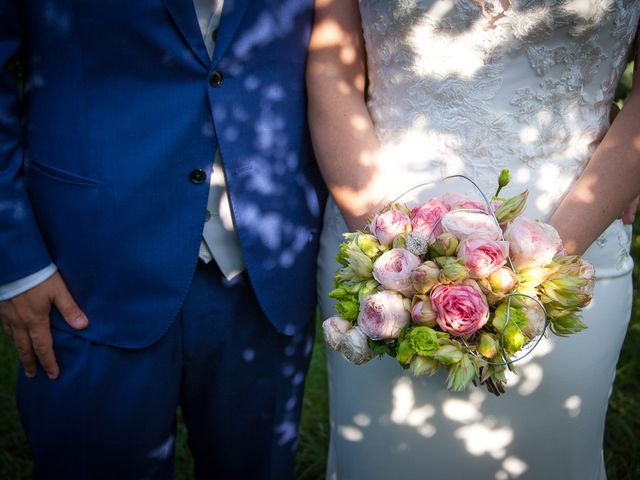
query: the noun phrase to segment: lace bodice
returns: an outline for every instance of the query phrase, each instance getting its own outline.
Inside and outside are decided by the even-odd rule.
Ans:
[[[369,106],[378,134],[391,162],[427,179],[460,172],[471,176],[488,192],[494,188],[497,172],[504,167],[510,168],[517,184],[526,185],[531,191],[531,207],[535,216],[544,217],[550,214],[567,189],[580,173],[609,125],[609,114],[618,80],[624,68],[640,16],[640,2],[627,0],[359,0],[368,58]]]
[[[510,192],[515,193],[526,187],[530,190],[529,216],[547,219],[582,170],[609,126],[609,115],[618,81],[624,69],[640,18],[640,2],[632,0],[359,0],[367,54],[369,82],[368,104],[384,154],[400,184],[458,174],[472,177],[486,193],[494,191],[498,171],[508,167],[512,173]],[[608,243],[618,251],[616,271],[629,269],[627,235],[619,225],[600,239],[599,247]]]

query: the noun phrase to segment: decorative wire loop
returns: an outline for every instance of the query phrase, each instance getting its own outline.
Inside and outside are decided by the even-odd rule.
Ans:
[[[506,295],[508,297],[507,304],[507,319],[501,333],[501,339],[499,343],[500,351],[503,362],[496,362],[488,360],[470,349],[465,340],[461,338],[461,341],[468,349],[471,355],[482,360],[488,364],[496,366],[510,366],[516,362],[525,358],[536,348],[544,336],[549,325],[549,321],[545,307],[537,298],[526,294],[514,292]],[[526,297],[535,302],[542,310],[544,317],[544,327],[541,333],[535,337],[528,340],[523,346],[520,351],[527,350],[524,354],[516,358],[510,358],[505,349],[503,339],[506,331],[512,321],[511,314],[511,301],[514,296]],[[439,218],[431,229],[427,237],[427,242],[433,237],[435,238],[434,232],[441,223],[444,216],[458,212],[480,213],[492,217],[500,233],[500,239],[504,242],[504,236],[501,227],[491,203],[487,197],[477,184],[471,179],[463,175],[451,175],[436,181],[430,181],[421,183],[413,186],[395,198],[391,203],[396,203],[403,197],[415,190],[447,180],[455,178],[460,178],[469,182],[477,191],[484,201],[487,207],[487,211],[474,208],[461,208],[448,213]],[[515,272],[514,265],[509,255],[507,259],[510,269]],[[516,324],[517,328],[521,331],[520,327]]]

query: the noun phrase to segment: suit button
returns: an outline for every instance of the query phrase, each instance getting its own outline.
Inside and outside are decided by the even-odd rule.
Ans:
[[[219,70],[215,70],[210,74],[209,78],[209,82],[212,87],[217,88],[221,87],[223,83],[224,79],[222,74]]]
[[[206,178],[206,172],[202,169],[196,169],[192,171],[191,170],[189,178],[194,184],[201,184],[205,182]]]

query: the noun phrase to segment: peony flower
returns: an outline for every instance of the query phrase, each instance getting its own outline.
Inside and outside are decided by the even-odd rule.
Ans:
[[[491,273],[487,278],[491,287],[492,291],[496,293],[500,293],[504,294],[510,292],[515,287],[516,281],[516,275],[510,268],[503,267]]]
[[[428,297],[420,295],[415,297],[411,311],[411,318],[414,324],[432,327],[437,324],[436,319],[436,315],[431,306],[431,302]]]
[[[557,231],[550,225],[540,222],[531,220],[526,217],[520,216],[508,224],[505,233],[505,238],[510,244],[510,250],[511,258],[515,267],[519,270],[525,268],[535,266],[545,266],[551,262],[562,245],[560,237]]]
[[[484,238],[468,237],[460,243],[458,250],[458,258],[463,260],[465,265],[469,270],[470,277],[475,279],[486,278],[492,273],[500,269],[506,263],[509,251],[509,243],[502,241],[496,241]]]
[[[369,227],[370,231],[378,240],[383,246],[391,246],[395,237],[411,231],[411,221],[408,215],[400,210],[395,209],[391,209],[379,214],[374,217]]]
[[[435,286],[430,295],[431,305],[436,314],[436,321],[442,330],[453,335],[462,336],[469,335],[477,331],[485,325],[489,317],[489,307],[485,297],[475,282],[467,280],[464,284],[443,285]]]
[[[438,281],[440,270],[436,263],[432,261],[427,261],[412,271],[411,276],[412,283],[414,288],[417,293],[423,295],[429,292]]]
[[[407,250],[403,248],[394,248],[381,255],[375,262],[373,266],[373,276],[385,289],[398,291],[407,297],[411,297],[415,291],[412,282],[412,271],[420,266],[422,262],[420,258]]]
[[[343,337],[339,350],[347,360],[354,364],[359,365],[367,362],[374,356],[368,345],[368,339],[359,326],[355,326],[346,332]]]
[[[467,198],[460,194],[456,192],[446,192],[442,194],[441,199],[442,201],[450,211],[462,209],[476,210],[480,210],[486,212],[487,210],[486,204],[484,202]]]
[[[325,320],[322,325],[324,336],[326,342],[333,351],[338,351],[345,334],[351,326],[351,323],[338,316],[334,316]]]
[[[438,236],[442,231],[442,227],[439,223],[441,219],[448,211],[447,207],[441,200],[433,199],[411,210],[411,223],[412,229],[421,233],[427,236],[433,235]]]
[[[410,315],[407,308],[409,301],[403,298],[402,295],[394,291],[385,290],[366,297],[361,304],[360,313],[358,317],[358,324],[364,333],[373,340],[381,340],[397,338],[403,328],[409,324],[410,320]]]
[[[500,240],[503,232],[493,217],[487,214],[478,212],[459,211],[455,211],[445,215],[442,219],[442,227],[444,231],[452,234],[460,240],[463,240],[470,236],[487,238],[493,240]]]

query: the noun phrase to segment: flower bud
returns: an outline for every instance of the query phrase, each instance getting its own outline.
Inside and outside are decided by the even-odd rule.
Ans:
[[[507,200],[499,206],[495,212],[495,215],[500,224],[506,224],[521,214],[525,207],[528,196],[528,192],[526,189],[525,191]]]
[[[498,180],[498,184],[500,188],[504,188],[505,187],[509,184],[510,180],[510,174],[509,169],[505,168],[505,169],[501,170]]]
[[[431,261],[427,261],[411,272],[411,279],[414,287],[417,293],[423,295],[429,292],[438,281],[440,270],[435,262]]]
[[[411,310],[411,316],[413,323],[430,327],[437,326],[436,318],[436,314],[432,308],[430,298],[422,295],[414,296],[412,309]]]
[[[358,316],[360,307],[358,303],[354,300],[346,299],[337,302],[335,308],[339,316],[346,320],[351,321],[355,321]]]
[[[340,246],[340,250],[336,259],[343,264],[347,264],[337,271],[335,277],[339,281],[346,281],[357,282],[367,280],[372,277],[373,264],[370,258],[362,252],[354,240],[348,242],[347,247],[343,247],[344,243]]]
[[[450,365],[454,364],[458,362],[462,359],[463,355],[462,351],[457,347],[451,344],[446,344],[438,349],[433,356],[434,359],[441,363]]]
[[[477,349],[480,354],[486,358],[490,359],[495,357],[497,353],[498,349],[498,344],[496,340],[493,335],[487,333],[483,333],[480,338],[480,341],[478,345]]]
[[[445,232],[438,236],[435,241],[431,246],[432,256],[451,256],[455,255],[459,242],[457,238],[451,233]]]
[[[509,324],[502,335],[505,348],[509,353],[516,353],[520,351],[524,345],[527,339],[522,330],[518,326],[513,324]]]
[[[534,289],[540,285],[550,276],[553,271],[553,269],[546,267],[528,267],[519,271],[519,284],[518,291]]]
[[[438,370],[439,366],[438,362],[432,358],[424,357],[418,355],[414,356],[411,362],[411,370],[415,376],[432,375]]]
[[[503,332],[508,325],[516,325],[522,328],[526,326],[527,318],[523,311],[512,306],[510,308],[506,302],[500,305],[496,308],[492,322],[493,327],[501,333]]]
[[[469,386],[476,375],[476,368],[469,355],[462,355],[460,361],[450,367],[447,382],[447,386],[450,390],[457,391],[463,391]]]
[[[357,288],[358,302],[362,303],[365,297],[372,294],[376,292],[380,284],[374,279],[372,279],[365,282],[361,282],[357,284],[355,284]]]
[[[386,249],[380,244],[375,236],[370,234],[359,234],[357,238],[357,245],[365,255],[372,259],[380,253]]]
[[[392,244],[392,248],[396,249],[399,248],[403,248],[403,250],[406,246],[406,240],[405,235],[397,235],[393,240]]]
[[[445,261],[443,261],[442,266],[441,273],[438,280],[442,283],[458,283],[463,281],[469,277],[469,269],[464,264],[464,259],[457,259],[450,257]]]
[[[550,328],[555,335],[562,336],[566,336],[577,333],[587,328],[587,325],[582,322],[577,315],[571,314],[566,316],[558,318],[552,318],[550,324]]]
[[[495,271],[488,276],[488,280],[490,285],[493,292],[498,293],[507,293],[511,291],[515,286],[516,280],[516,274],[510,269],[504,267],[496,271]]]

